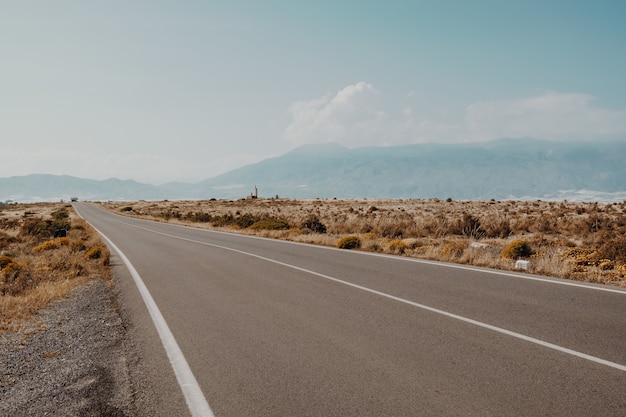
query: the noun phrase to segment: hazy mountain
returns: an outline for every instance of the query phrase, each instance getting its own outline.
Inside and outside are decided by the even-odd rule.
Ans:
[[[108,179],[103,181],[86,179],[62,175],[35,174],[31,175],[0,178],[0,201],[12,200],[22,202],[69,200],[74,197],[84,200],[123,200],[156,199],[165,198],[166,195],[164,191],[155,186],[140,183],[130,180]]]
[[[390,147],[366,147],[349,149],[337,144],[305,145],[281,156],[243,167],[195,184],[173,183],[155,186],[114,179],[104,181],[86,180],[67,176],[35,175],[0,179],[0,200],[34,201],[76,197],[94,200],[116,200],[206,198],[242,198],[251,193],[256,185],[262,198],[275,196],[301,198],[327,197],[408,198],[500,199],[517,198],[594,199],[618,200],[626,198],[626,141],[565,143],[526,139],[504,140],[490,142],[463,144],[424,144]]]
[[[265,160],[224,174],[200,183],[203,189],[218,194],[233,196],[249,192],[255,183],[263,196],[314,197],[366,197],[419,198],[494,199],[555,196],[563,190],[589,190],[612,193],[626,191],[626,142],[563,143],[528,139],[504,140],[466,144],[424,144],[390,147],[367,147],[348,149],[336,144],[303,146],[279,157]]]

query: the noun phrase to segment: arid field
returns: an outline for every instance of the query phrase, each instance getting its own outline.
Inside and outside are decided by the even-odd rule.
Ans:
[[[321,199],[305,200],[273,199],[243,199],[237,200],[134,202],[115,202],[101,203],[103,207],[121,214],[148,219],[280,239],[375,252],[509,270],[515,270],[518,259],[528,261],[525,269],[518,269],[525,272],[582,281],[626,286],[626,203],[599,203],[522,201],[391,200],[356,199],[352,200]]]
[[[9,330],[16,331],[26,321],[53,300],[64,297],[76,286],[83,285],[92,279],[109,279],[109,252],[102,242],[99,235],[75,213],[71,205],[62,203],[0,205],[0,331]],[[55,236],[54,231],[65,230]]]

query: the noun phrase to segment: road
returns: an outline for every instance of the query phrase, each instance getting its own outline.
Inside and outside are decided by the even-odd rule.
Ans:
[[[76,209],[121,252],[113,268],[122,279],[120,300],[133,317],[132,330],[140,353],[137,361],[147,379],[138,397],[159,415],[288,416],[626,416],[626,290],[532,276],[235,235],[122,217],[85,203],[77,203]],[[134,279],[140,279],[172,337],[172,343],[158,333]],[[166,354],[168,342],[178,349]],[[189,373],[174,370],[180,363]],[[132,265],[132,274],[123,262]]]

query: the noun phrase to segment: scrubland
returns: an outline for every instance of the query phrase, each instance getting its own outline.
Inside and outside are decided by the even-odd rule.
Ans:
[[[0,205],[0,331],[10,330],[17,331],[22,324],[53,300],[64,297],[76,286],[83,285],[93,278],[103,278],[109,280],[109,253],[97,234],[86,222],[76,215],[71,205],[60,203],[40,203],[36,204],[20,204]],[[54,237],[54,230],[66,230],[65,236]]]
[[[595,203],[527,201],[378,200],[366,199],[343,200],[329,199],[296,200],[281,199],[136,202],[115,202],[101,203],[103,207],[121,214],[154,220],[293,241],[509,270],[516,270],[516,260],[529,260],[528,269],[519,271],[575,280],[626,286],[626,203]],[[71,205],[62,203],[0,205],[0,330],[14,330],[52,300],[64,297],[75,287],[95,278],[109,278],[109,253],[98,235],[74,211]],[[67,229],[67,236],[54,238],[54,229]]]
[[[626,203],[600,203],[525,201],[460,201],[431,199],[427,200],[381,200],[361,199],[349,200],[325,199],[303,200],[275,199],[246,199],[238,200],[135,202],[102,202],[103,207],[121,214],[154,220],[294,241],[464,264],[508,270],[516,269],[516,260],[528,260],[526,272],[581,281],[626,286]]]

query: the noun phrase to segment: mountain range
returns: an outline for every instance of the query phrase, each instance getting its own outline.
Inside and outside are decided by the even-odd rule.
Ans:
[[[504,139],[480,143],[454,144],[420,144],[400,146],[347,148],[335,143],[302,146],[283,155],[239,168],[198,183],[170,183],[157,186],[113,178],[103,181],[64,176],[41,174],[0,178],[0,201],[46,201],[75,198],[83,200],[150,200],[173,199],[243,198],[251,194],[256,186],[260,197],[313,198],[448,198],[468,200],[540,198],[619,201],[626,198],[626,141],[559,142],[528,139]]]

